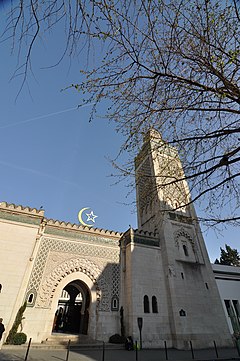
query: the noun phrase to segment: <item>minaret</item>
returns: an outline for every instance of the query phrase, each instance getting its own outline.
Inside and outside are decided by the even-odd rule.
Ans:
[[[232,343],[209,258],[197,219],[193,204],[189,203],[191,198],[187,183],[184,179],[184,172],[176,149],[164,142],[160,134],[156,130],[152,129],[146,133],[143,146],[139,154],[135,159],[137,198],[138,224],[139,231],[143,230],[158,235],[160,244],[160,261],[164,274],[165,286],[163,292],[167,293],[165,298],[167,302],[167,315],[171,335],[161,335],[172,340],[172,347],[185,348],[192,341],[195,347],[213,347],[213,340],[220,346],[228,346]],[[161,321],[162,313],[159,309],[159,324]],[[157,285],[159,276],[156,272],[155,279]]]
[[[159,225],[163,220],[168,218],[170,211],[172,219],[181,216],[186,222],[189,218],[196,219],[195,212],[193,206],[184,206],[190,202],[190,194],[187,183],[184,179],[184,174],[177,150],[162,140],[160,133],[153,129],[149,130],[144,138],[144,144],[139,154],[135,159],[136,175],[138,222],[138,228],[150,231],[159,231]],[[176,209],[178,212],[174,212]]]

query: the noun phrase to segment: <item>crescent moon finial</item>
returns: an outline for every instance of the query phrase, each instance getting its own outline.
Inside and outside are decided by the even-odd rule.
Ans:
[[[83,221],[82,216],[83,212],[86,210],[90,209],[89,207],[85,207],[83,208],[79,211],[78,216],[79,222],[83,225],[88,227],[92,227],[93,225],[94,224],[89,224]],[[87,219],[87,221],[93,221],[91,222],[95,223],[95,218],[99,217],[96,214],[95,216],[92,210],[90,213],[86,213]]]
[[[86,210],[91,209],[88,207],[84,207],[86,208],[83,208],[79,211],[78,216],[79,222],[84,226],[90,227],[94,226],[92,224],[88,224],[83,221],[82,217],[82,213]]]

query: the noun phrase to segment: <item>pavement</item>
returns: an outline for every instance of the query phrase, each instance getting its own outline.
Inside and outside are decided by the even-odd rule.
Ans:
[[[218,356],[216,353],[215,349],[195,350],[193,356],[191,350],[185,351],[181,351],[173,349],[169,349],[167,353],[167,357],[164,349],[141,350],[136,353],[136,351],[131,351],[112,349],[106,349],[103,356],[103,349],[96,349],[72,348],[69,352],[65,349],[58,350],[56,349],[51,349],[31,348],[26,358],[27,349],[19,346],[12,346],[12,348],[4,348],[0,350],[0,361],[23,361],[21,360],[30,361],[163,361],[167,360],[172,361],[189,361],[194,359],[199,361],[236,360],[240,360],[240,358],[236,349],[230,348],[218,349]]]

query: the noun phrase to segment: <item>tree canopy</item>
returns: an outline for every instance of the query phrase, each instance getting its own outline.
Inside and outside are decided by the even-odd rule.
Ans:
[[[89,1],[81,0],[28,0],[26,3],[20,0],[12,3],[4,35],[12,39],[14,46],[21,50],[21,45],[25,40],[28,44],[27,52],[16,72],[22,74],[24,83],[31,65],[31,52],[38,36],[43,32],[54,27],[58,22],[64,23],[67,35],[64,55],[74,55],[78,50],[90,58],[95,45],[101,44],[103,51],[95,65],[89,60],[90,67],[82,69],[83,81],[72,84],[73,88],[86,95],[84,103],[93,103],[91,119],[95,116],[100,102],[106,98],[110,105],[106,111],[106,116],[116,123],[117,130],[123,132],[127,139],[120,150],[130,152],[130,163],[116,166],[123,178],[133,173],[133,159],[140,146],[143,134],[152,126],[160,132],[165,140],[176,147],[180,154],[186,179],[189,183],[193,201],[204,200],[207,221],[240,223],[240,216],[238,212],[240,202],[239,175],[240,148],[239,141],[240,90],[239,86],[240,66],[240,34],[239,29],[240,19],[237,1],[224,0],[220,2],[208,0],[120,0]],[[171,176],[168,182],[162,182],[161,187],[168,186],[172,180]]]
[[[217,264],[227,265],[232,266],[240,266],[240,256],[237,250],[238,249],[232,249],[229,245],[225,244],[225,251],[224,249],[220,247],[221,252],[220,256],[220,260],[216,259],[214,263]]]

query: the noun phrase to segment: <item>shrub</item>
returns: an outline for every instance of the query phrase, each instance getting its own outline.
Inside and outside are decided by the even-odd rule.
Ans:
[[[25,333],[21,332],[17,333],[16,333],[13,338],[13,344],[16,345],[20,345],[25,343],[27,339],[27,335]]]
[[[125,339],[126,341],[125,337],[122,336],[118,334],[113,334],[115,335],[110,336],[109,341],[109,343],[120,344],[121,344],[125,343]]]
[[[21,326],[22,320],[24,319],[23,314],[26,308],[27,302],[25,301],[23,305],[20,307],[18,311],[14,322],[12,327],[6,340],[6,344],[14,344],[13,340],[18,330],[19,326]]]

